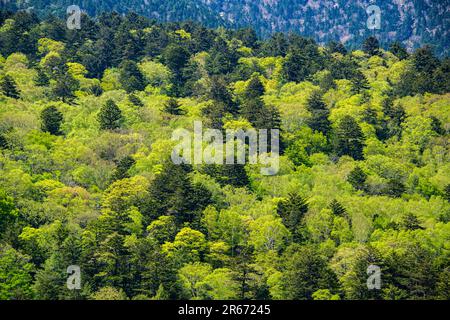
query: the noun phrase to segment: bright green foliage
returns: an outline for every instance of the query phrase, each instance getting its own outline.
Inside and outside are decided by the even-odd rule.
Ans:
[[[449,299],[450,178],[449,147],[450,58],[438,58],[428,46],[407,54],[402,46],[394,43],[388,52],[373,38],[366,41],[363,52],[334,42],[324,46],[299,35],[278,33],[257,40],[251,28],[233,31],[222,28],[211,29],[195,23],[156,23],[133,13],[124,15],[107,13],[95,19],[83,14],[82,29],[74,31],[65,28],[65,21],[53,17],[43,21],[25,11],[0,14],[0,79],[8,84],[0,94],[0,299],[154,299],[303,299],[326,300],[351,299]],[[174,164],[171,157],[176,142],[171,139],[175,129],[182,128],[192,133],[193,121],[203,121],[203,132],[212,127],[224,134],[227,129],[280,129],[279,171],[274,175],[262,175],[263,164]],[[69,290],[66,285],[69,265],[81,266],[81,290]],[[381,289],[368,290],[368,267],[381,267]]]
[[[33,296],[33,292],[31,286],[33,278],[32,277],[32,273],[34,270],[34,265],[30,261],[30,257],[23,254],[8,246],[1,245],[0,248],[0,300],[18,300],[31,299]]]

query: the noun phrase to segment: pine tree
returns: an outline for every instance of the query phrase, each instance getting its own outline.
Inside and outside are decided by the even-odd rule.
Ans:
[[[367,178],[367,174],[358,166],[356,166],[349,174],[347,178],[347,181],[352,185],[354,189],[359,190],[364,190],[366,187],[365,183]]]
[[[100,130],[112,130],[120,128],[123,120],[122,112],[113,100],[109,99],[104,106],[100,109],[99,115],[98,113],[97,119],[100,125]]]
[[[321,92],[316,91],[307,99],[307,110],[311,113],[311,117],[308,119],[307,123],[310,128],[317,131],[322,132],[326,136],[330,132],[331,124],[328,118],[330,112],[325,103],[323,102]]]
[[[6,96],[11,98],[18,99],[20,98],[20,92],[15,81],[14,80],[10,75],[5,75],[2,80],[0,84],[0,88],[2,93]]]
[[[57,135],[61,134],[60,127],[63,120],[63,114],[54,106],[49,106],[42,110],[41,115],[41,119],[42,123],[41,127],[42,131],[47,132],[48,132],[53,135]]]
[[[164,111],[170,114],[175,115],[179,115],[183,114],[183,110],[181,109],[180,105],[176,99],[174,98],[170,98],[167,102],[164,107]]]
[[[344,116],[340,122],[336,131],[336,152],[338,156],[348,155],[352,157],[356,160],[362,160],[363,158],[364,136],[358,123],[350,116]]]

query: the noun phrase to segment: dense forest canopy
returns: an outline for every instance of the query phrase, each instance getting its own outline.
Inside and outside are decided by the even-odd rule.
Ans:
[[[183,21],[190,20],[199,22],[209,27],[241,28],[251,26],[259,36],[269,37],[276,32],[299,32],[303,35],[311,37],[320,43],[326,43],[333,40],[344,42],[348,47],[355,48],[360,47],[365,38],[376,33],[382,41],[382,46],[386,48],[390,42],[399,41],[409,49],[413,50],[426,43],[434,45],[439,56],[449,55],[450,39],[450,20],[448,16],[448,0],[441,1],[419,0],[273,0],[24,0],[1,0],[0,5],[10,10],[31,10],[41,17],[54,15],[65,18],[67,6],[75,5],[91,16],[98,16],[105,12],[116,11],[121,14],[132,12],[163,22]],[[367,24],[375,14],[379,14],[380,24],[376,29],[367,28]]]
[[[376,37],[368,37],[359,50],[350,50],[337,41],[321,47],[314,40],[294,34],[275,33],[262,41],[253,29],[210,29],[196,23],[159,23],[135,14],[104,13],[95,19],[83,14],[80,29],[67,30],[66,21],[53,17],[42,20],[32,13],[0,11],[0,299],[450,299],[450,58],[438,58],[428,45],[409,53],[400,43],[393,43],[384,51]],[[175,128],[190,128],[197,119],[210,128],[273,128],[281,131],[280,171],[275,175],[262,176],[257,165],[174,165],[169,157],[175,142],[170,139]],[[81,288],[74,291],[67,287],[67,267],[80,266]],[[381,271],[381,287],[371,291],[367,286],[368,266],[377,266]]]

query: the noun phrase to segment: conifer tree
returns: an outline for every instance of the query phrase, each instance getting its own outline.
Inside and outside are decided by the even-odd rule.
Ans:
[[[125,178],[129,178],[128,170],[135,164],[135,160],[130,156],[126,156],[118,162],[117,166],[114,172],[112,177],[112,181],[120,180]]]
[[[183,114],[183,110],[181,109],[180,105],[176,99],[174,98],[170,98],[167,102],[164,107],[164,111],[170,114],[175,115],[179,115]]]
[[[363,90],[366,90],[370,88],[368,81],[364,74],[360,71],[358,70],[357,69],[351,79],[352,84],[352,88],[351,90],[353,94],[359,94],[363,92]]]
[[[358,166],[356,166],[349,174],[347,178],[347,181],[352,185],[354,189],[359,190],[364,190],[366,186],[365,187],[365,183],[367,178],[367,174]]]
[[[363,158],[364,136],[358,123],[350,116],[344,116],[340,122],[337,128],[336,133],[336,147],[335,145],[337,155],[340,156],[347,155],[352,157],[356,160],[362,160]]]
[[[363,51],[369,55],[370,56],[372,56],[380,54],[380,46],[379,42],[377,38],[373,36],[370,36],[364,41],[363,46]]]
[[[5,75],[0,83],[0,88],[3,94],[8,97],[16,99],[20,99],[20,92],[15,81],[14,80],[10,75]]]
[[[123,120],[122,112],[113,100],[109,99],[102,107],[97,117],[97,119],[100,125],[100,130],[112,130],[120,128]]]
[[[34,78],[34,82],[36,86],[48,86],[49,84],[49,78],[44,71],[40,68],[38,68],[36,77]]]
[[[128,96],[128,100],[134,105],[138,107],[143,107],[144,105],[142,101],[134,94],[131,94]]]
[[[330,112],[326,105],[323,101],[320,92],[316,91],[307,99],[307,110],[311,113],[311,117],[308,119],[307,123],[310,128],[317,131],[322,132],[326,136],[330,131],[331,124],[328,118]]]
[[[399,60],[403,60],[408,58],[409,55],[406,49],[402,46],[400,42],[396,41],[397,42],[393,42],[389,47],[390,52],[394,54]]]
[[[304,217],[308,210],[308,205],[306,201],[303,197],[296,193],[289,193],[288,198],[280,201],[277,206],[277,212],[282,219],[283,223],[293,235],[295,241],[299,242],[305,240],[305,234],[303,229],[304,225]]]
[[[135,91],[140,91],[144,90],[146,84],[144,77],[138,67],[134,61],[125,60],[121,65],[121,67],[119,79],[122,86],[128,93]]]
[[[61,134],[60,127],[63,120],[63,114],[54,106],[49,106],[42,110],[41,115],[42,126],[41,127],[43,132],[48,132],[53,135],[57,135]]]
[[[246,99],[254,99],[260,97],[264,94],[265,90],[264,86],[261,81],[258,74],[254,73],[256,74],[253,74],[245,90],[244,97]]]

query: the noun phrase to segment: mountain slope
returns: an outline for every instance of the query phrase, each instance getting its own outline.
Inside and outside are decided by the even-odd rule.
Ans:
[[[42,15],[50,13],[63,15],[67,6],[77,4],[90,15],[96,15],[102,12],[114,10],[122,13],[132,11],[163,21],[171,21],[194,20],[210,26],[224,25],[228,27],[236,27],[252,26],[261,36],[267,36],[274,32],[285,32],[292,31],[313,37],[320,42],[339,40],[351,47],[359,45],[368,36],[375,33],[384,44],[398,40],[411,49],[424,44],[433,44],[440,55],[448,55],[450,22],[449,15],[450,1],[412,0],[353,1],[347,0],[219,0],[128,0],[121,1],[65,0],[50,1],[46,0],[29,0],[23,1],[3,0],[8,8],[24,9],[32,8]],[[377,30],[369,30],[366,26],[368,15],[365,9],[373,3],[381,8],[381,28]]]

